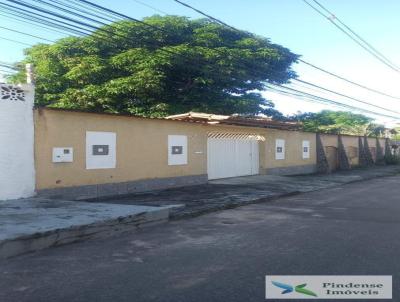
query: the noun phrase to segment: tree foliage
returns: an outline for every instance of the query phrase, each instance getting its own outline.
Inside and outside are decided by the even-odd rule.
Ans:
[[[122,21],[108,25],[86,37],[71,37],[62,39],[51,45],[40,44],[27,49],[24,63],[32,63],[35,67],[37,104],[99,112],[130,113],[145,116],[162,116],[190,111],[197,111],[224,114],[255,114],[280,115],[273,107],[273,103],[263,98],[259,92],[265,88],[265,81],[276,83],[284,83],[296,76],[291,67],[298,57],[284,47],[271,43],[268,39],[252,35],[246,32],[238,32],[210,22],[204,19],[196,20],[175,16],[155,16],[143,19],[146,23],[163,28],[163,31],[150,28],[142,23]],[[14,77],[15,81],[22,79],[20,74]]]
[[[382,136],[385,130],[385,126],[372,123],[373,119],[361,114],[355,114],[350,112],[323,110],[323,111],[316,113],[311,112],[298,114],[291,117],[291,119],[301,122],[305,131],[326,133],[339,134],[359,135],[376,136]]]

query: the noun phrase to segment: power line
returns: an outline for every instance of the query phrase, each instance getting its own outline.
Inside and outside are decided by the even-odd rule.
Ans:
[[[108,16],[110,18],[115,18],[115,15],[113,15],[100,9],[95,8],[91,7],[90,9],[91,11],[96,13],[100,13],[105,16]],[[86,10],[89,9],[88,6],[85,5],[79,2],[81,1],[78,0],[68,0],[69,3],[74,4],[74,6],[76,6],[82,8]]]
[[[86,14],[90,16],[102,19],[108,22],[114,22],[115,20],[115,19],[113,20],[109,18],[103,16],[99,16],[85,9],[79,8],[79,4],[71,5],[70,3],[66,3],[62,1],[58,0],[53,0],[51,1],[57,3],[66,7],[77,11],[81,13]]]
[[[61,28],[86,36],[89,34],[95,35],[99,38],[104,40],[108,42],[100,33],[94,31],[99,31],[102,33],[107,33],[110,37],[115,35],[126,38],[126,37],[119,35],[121,34],[114,33],[103,28],[95,26],[91,24],[83,22],[79,20],[71,18],[67,16],[60,14],[54,12],[35,5],[31,5],[24,1],[6,0],[7,1],[14,3],[23,7],[31,9],[32,11],[21,8],[8,4],[4,4],[0,3],[0,5],[7,6],[15,10],[16,10],[19,14],[21,10],[23,14],[35,22],[48,24],[50,25],[55,24],[56,25],[62,24]],[[66,11],[71,14],[78,15],[82,18],[100,23],[104,26],[108,24],[102,22],[64,9]],[[56,6],[50,3],[46,3],[46,1],[37,0],[37,2],[45,3],[51,6]],[[52,16],[51,17],[41,14],[42,13]],[[55,7],[59,10],[63,8]],[[38,20],[37,16],[42,17]],[[58,19],[52,18],[52,17],[56,17]],[[75,25],[79,23],[79,26]],[[39,14],[36,11],[40,12]],[[49,24],[49,20],[51,20]]]
[[[365,114],[365,112],[356,108],[354,109],[350,107],[343,105],[333,103],[304,95],[300,93],[295,93],[275,88],[271,86],[272,87],[268,87],[271,92],[281,95],[285,96],[290,97],[290,100],[295,99],[315,104],[325,105],[324,106],[328,105],[336,107],[340,109],[348,110],[352,110]],[[381,116],[378,114],[372,114],[375,116]],[[398,120],[397,118],[393,120]]]
[[[0,29],[8,30],[9,31],[24,35],[40,39],[46,41],[54,43],[55,41],[50,40],[42,37],[26,33],[16,30],[1,26],[0,25]]]
[[[15,40],[11,39],[1,36],[0,35],[0,39],[15,43],[31,47],[33,46],[31,45],[30,44]]]
[[[288,90],[292,92],[297,93],[298,96],[302,96],[306,98],[308,98],[312,100],[317,101],[323,104],[328,104],[337,106],[366,113],[376,116],[381,116],[389,118],[393,118],[400,121],[400,117],[398,116],[389,115],[381,113],[377,113],[373,111],[366,109],[361,108],[350,105],[336,101],[326,98],[318,96],[295,89],[283,85],[275,84],[267,84],[267,86],[271,89],[276,90],[280,90],[273,86],[277,86],[286,90]]]
[[[313,99],[321,101],[323,103],[331,104],[337,106],[353,110],[355,110],[377,116],[382,116],[390,118],[394,118],[400,121],[400,117],[396,116],[379,113],[366,109],[361,108],[343,103],[333,100],[308,93],[301,91],[285,86],[281,85],[280,85],[276,85],[285,89],[299,93],[304,96],[313,98]]]
[[[4,7],[7,10],[5,11],[10,10],[18,14],[20,14],[28,17],[28,19],[33,20],[38,20],[38,22],[42,22],[46,23],[50,25],[60,26],[59,23],[62,23],[61,27],[70,30],[74,31],[74,32],[86,35],[91,33],[91,31],[85,28],[79,27],[70,23],[60,20],[41,14],[30,11],[23,8],[11,5],[10,4],[0,3],[0,6]],[[18,4],[20,5],[24,7],[24,5]],[[9,1],[11,0],[7,0],[5,1]]]
[[[317,95],[327,96],[331,96],[331,94],[320,89],[315,88],[305,85],[302,84],[298,82],[292,82],[290,83],[290,87],[298,88],[305,89],[307,89],[304,91],[311,91],[317,93],[319,94]]]
[[[301,59],[298,59],[298,61],[303,63],[320,71],[332,76],[349,83],[351,84],[378,94],[391,98],[395,99],[400,100],[400,97],[393,96],[389,94],[373,89],[361,84],[355,82],[338,75],[324,69],[313,64],[308,62]]]
[[[79,13],[77,13],[68,9],[61,7],[58,5],[53,4],[43,0],[34,0],[32,1],[37,2],[51,7],[56,9],[67,13],[84,19],[85,20],[89,20],[89,21],[97,23],[102,25],[104,26],[109,24],[96,20],[90,17],[85,16]],[[66,4],[61,4],[64,6],[66,6]],[[112,20],[111,22],[113,22]]]
[[[72,11],[76,9],[72,7],[73,10],[68,9],[63,7],[71,7],[71,6],[62,2],[58,1],[52,1],[60,4],[61,6],[54,4],[44,0],[32,0],[36,2],[43,4],[52,8],[74,16],[82,19],[86,21],[93,22],[101,25],[102,27],[95,26],[89,23],[84,23],[76,19],[72,19],[64,15],[59,14],[48,10],[41,10],[41,8],[37,6],[33,6],[32,9],[38,10],[65,20],[80,24],[81,26],[85,26],[90,28],[91,30],[95,30],[103,32],[112,33],[107,31],[103,28],[105,26],[110,25],[103,22],[81,14],[74,11]],[[109,19],[99,16],[92,14],[90,15],[94,16],[99,19],[104,19],[102,20],[108,21]],[[116,20],[112,20],[108,22],[113,22]],[[25,3],[22,1],[16,1],[18,2]]]
[[[219,23],[231,29],[237,31],[241,31],[236,28],[226,23],[219,19],[215,18],[212,16],[190,5],[182,1],[178,0],[172,0],[174,1],[202,15],[203,15],[212,20],[215,22]]]
[[[313,0],[316,4],[329,14],[343,26],[355,36],[372,50],[380,56],[389,63],[394,66],[398,69],[398,67],[389,59],[363,38],[358,34],[351,28],[347,25],[338,17],[330,11],[324,6],[319,2],[317,0]]]
[[[24,7],[50,15],[51,15],[60,19],[62,19],[81,25],[79,26],[84,26],[87,28],[91,28],[92,30],[96,30],[101,29],[91,24],[80,21],[76,19],[71,18],[64,15],[59,14],[42,8],[34,5],[32,5],[24,1],[11,0],[7,0],[5,1],[11,2]]]
[[[387,66],[395,71],[400,72],[400,69],[394,65],[394,64],[389,61],[388,61],[378,53],[373,50],[375,48],[371,48],[368,46],[366,46],[354,37],[347,31],[334,22],[333,18],[329,16],[326,16],[323,12],[306,0],[301,0],[305,3],[315,11],[319,14],[321,15],[334,25],[334,26],[347,36],[357,44],[373,56]],[[333,15],[336,19],[338,18],[337,17]]]
[[[140,20],[121,13],[115,11],[99,5],[89,1],[85,0],[76,0],[78,1],[86,4],[92,7],[103,10],[107,12],[122,18],[134,21],[142,24],[149,28],[150,28],[154,29],[158,31],[162,31],[166,33],[170,33],[169,32],[163,29]],[[12,0],[6,0],[9,1],[14,1]]]
[[[26,20],[32,21],[37,26],[48,28],[53,31],[60,32],[55,29],[61,30],[63,34],[74,35],[87,35],[87,33],[83,33],[78,31],[74,29],[48,20],[48,18],[39,18],[37,13],[35,16],[30,13],[15,10],[11,7],[7,7],[7,4],[0,3],[0,10],[3,14],[2,15],[6,14],[10,19],[16,19],[20,21],[29,24],[33,24]],[[2,4],[5,7],[1,7]]]
[[[298,79],[294,79],[294,81],[298,81],[299,82],[316,88],[335,94],[355,101],[361,103],[380,109],[384,110],[388,112],[397,113],[395,114],[400,114],[400,112],[394,111],[390,109],[379,106],[350,96],[337,92],[334,91],[320,86],[309,82]]]
[[[15,66],[13,64],[5,62],[0,61],[0,66],[7,67],[5,68],[15,69]]]
[[[168,15],[170,15],[166,12],[161,10],[156,8],[156,7],[149,5],[148,4],[138,0],[132,0],[135,2],[143,6],[147,7],[156,11],[163,14]]]
[[[14,16],[14,17],[1,13],[0,12],[0,16],[2,16],[14,21],[20,22],[20,23],[32,25],[50,32],[56,32],[64,35],[67,34],[72,34],[70,33],[64,32],[54,29],[54,27],[50,27],[43,25],[37,24],[33,22],[30,22],[26,20],[23,18]],[[2,11],[1,8],[0,11]]]
[[[0,68],[0,72],[7,73],[8,74],[12,74],[16,72],[16,71],[1,69]]]

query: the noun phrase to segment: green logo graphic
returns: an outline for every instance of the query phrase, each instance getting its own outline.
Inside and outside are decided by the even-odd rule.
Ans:
[[[289,285],[284,283],[273,281],[272,282],[273,285],[282,289],[283,289],[282,293],[280,294],[286,294],[290,293],[294,291],[305,295],[317,297],[317,296],[314,292],[310,290],[305,288],[307,285],[306,283],[298,285],[297,284],[294,288],[292,285]]]

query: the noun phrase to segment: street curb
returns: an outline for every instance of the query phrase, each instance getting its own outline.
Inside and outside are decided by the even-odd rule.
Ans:
[[[395,171],[390,173],[386,173],[382,175],[375,175],[368,177],[361,177],[361,179],[355,179],[344,183],[336,182],[335,185],[323,188],[314,189],[306,191],[295,191],[284,193],[278,193],[275,195],[266,197],[258,198],[252,200],[240,201],[225,204],[197,211],[194,211],[190,213],[184,213],[180,214],[178,213],[170,213],[170,220],[179,220],[184,219],[193,218],[210,213],[216,212],[229,209],[232,209],[252,204],[255,204],[265,202],[269,202],[274,201],[280,198],[295,196],[304,193],[315,192],[340,186],[348,185],[349,184],[362,182],[378,178],[383,178],[395,176],[400,174],[400,171]]]
[[[71,243],[84,241],[90,239],[106,238],[118,234],[126,232],[133,232],[143,228],[167,222],[169,217],[169,208],[160,208],[158,211],[143,212],[131,215],[109,219],[85,225],[79,225],[61,229],[56,229],[49,231],[36,233],[11,239],[7,239],[0,241],[0,259],[4,259],[28,253],[37,251],[51,247],[59,246]]]

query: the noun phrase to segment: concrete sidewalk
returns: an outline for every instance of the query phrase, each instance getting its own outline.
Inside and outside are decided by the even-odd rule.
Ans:
[[[72,201],[50,200],[35,198],[5,201],[0,202],[0,259],[63,244],[94,238],[104,237],[117,233],[136,230],[137,228],[167,221],[170,209],[163,207],[159,207],[128,205],[113,205]]]
[[[169,217],[173,219],[195,216],[214,211],[231,208],[243,205],[270,200],[303,192],[309,192],[334,187],[353,182],[400,174],[400,166],[385,166],[341,172],[329,175],[280,176],[262,175],[224,179],[212,181],[205,185],[199,185],[152,192],[134,194],[122,197],[103,199],[96,202],[85,202],[54,200],[35,198],[6,201],[0,201],[0,259],[42,249],[87,239],[103,237],[122,232],[136,230],[142,227],[167,221]]]
[[[170,216],[173,219],[195,216],[214,211],[231,208],[243,205],[275,199],[280,197],[293,195],[299,193],[315,191],[327,188],[336,187],[341,185],[374,178],[392,176],[400,173],[400,166],[379,166],[366,169],[356,169],[348,171],[343,171],[327,175],[310,175],[288,176],[259,175],[216,180],[211,181],[207,184],[143,193],[132,194],[127,196],[103,199],[98,202],[132,205],[165,206],[176,205],[171,209]]]

